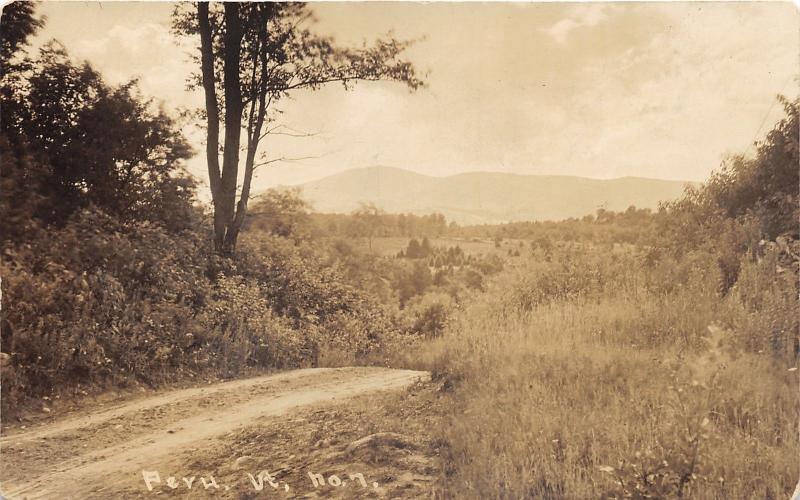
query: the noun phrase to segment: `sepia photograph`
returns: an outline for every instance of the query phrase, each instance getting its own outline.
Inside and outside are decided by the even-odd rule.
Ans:
[[[0,500],[207,499],[800,500],[800,4],[784,1],[537,2],[533,1],[3,1],[0,17]]]

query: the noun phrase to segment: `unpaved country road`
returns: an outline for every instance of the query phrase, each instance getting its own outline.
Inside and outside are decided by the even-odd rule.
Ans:
[[[142,470],[158,469],[159,464],[168,464],[171,457],[187,451],[200,454],[212,439],[274,417],[286,418],[304,408],[323,403],[341,403],[351,398],[404,388],[430,377],[424,372],[378,368],[356,367],[331,369],[308,369],[169,392],[82,414],[26,430],[12,429],[0,439],[0,492],[9,499],[110,497],[116,487],[123,489],[137,483],[142,485]]]

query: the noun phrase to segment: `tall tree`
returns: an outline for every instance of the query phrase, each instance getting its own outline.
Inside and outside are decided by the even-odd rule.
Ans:
[[[383,210],[377,207],[372,201],[368,203],[361,203],[360,207],[352,213],[353,222],[359,234],[367,238],[369,251],[372,252],[372,245],[374,237],[378,235],[378,231],[382,229],[382,217],[386,214]]]
[[[215,248],[222,254],[232,254],[246,215],[253,175],[256,169],[270,162],[259,148],[262,141],[276,127],[270,128],[274,113],[269,113],[279,100],[300,89],[315,90],[328,83],[340,82],[346,87],[358,80],[389,80],[403,83],[413,90],[423,85],[412,64],[400,58],[409,43],[390,38],[378,40],[371,46],[356,49],[339,46],[333,38],[319,35],[309,28],[316,21],[306,4],[259,2],[213,4],[202,2],[195,5],[181,4],[175,9],[173,26],[175,33],[199,38],[199,56],[195,56],[201,71],[192,77],[190,85],[203,88],[205,99],[204,113],[207,133],[206,154],[214,211]],[[243,130],[245,159],[241,190],[237,189]],[[220,146],[220,124],[224,127],[224,142]],[[219,159],[220,151],[223,157],[221,168]]]
[[[75,65],[62,47],[54,43],[43,47],[28,79],[22,114],[20,133],[25,136],[30,148],[49,168],[50,172],[45,181],[46,195],[54,201],[53,213],[45,218],[51,222],[64,221],[74,209],[92,204],[124,220],[143,219],[160,219],[161,205],[171,205],[175,197],[183,199],[182,205],[189,205],[193,189],[190,182],[181,175],[181,161],[191,156],[191,149],[172,119],[162,110],[156,111],[152,101],[141,96],[135,80],[118,86],[109,86],[89,64]]]
[[[2,120],[0,120],[0,130],[11,140],[15,142],[16,138],[12,132],[19,127],[21,103],[25,72],[30,71],[32,64],[27,55],[26,49],[29,44],[29,38],[33,35],[44,25],[45,18],[35,16],[36,2],[15,1],[3,6],[0,18],[0,101],[2,105]]]
[[[92,205],[124,221],[146,220],[159,222],[172,229],[179,229],[187,223],[186,213],[193,210],[194,182],[183,174],[182,161],[191,156],[191,149],[173,120],[150,100],[142,97],[135,80],[115,87],[108,85],[88,63],[76,65],[58,42],[51,42],[40,48],[38,60],[28,60],[28,67],[11,89],[3,85],[3,140],[9,142],[2,152],[5,168],[2,173],[3,185],[7,192],[29,193],[37,198],[36,208],[28,216],[47,224],[64,224],[75,210]],[[3,204],[4,210],[17,210],[21,203]]]
[[[34,16],[37,3],[26,1],[15,1],[4,6],[0,18],[0,25],[2,29],[0,33],[0,58],[4,62],[9,61],[27,46],[29,37],[37,32],[44,24],[44,18]]]

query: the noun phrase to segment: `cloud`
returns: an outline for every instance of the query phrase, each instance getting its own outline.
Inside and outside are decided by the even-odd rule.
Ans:
[[[165,102],[171,107],[196,105],[195,97],[185,91],[185,81],[194,68],[188,60],[186,53],[192,49],[190,41],[175,37],[166,25],[152,22],[135,25],[125,25],[123,19],[100,36],[81,39],[67,48],[75,57],[89,60],[95,66],[101,70],[106,80],[113,84],[119,84],[137,77],[144,94]]]
[[[573,8],[569,16],[560,20],[544,31],[554,38],[557,42],[561,44],[565,43],[571,32],[582,27],[593,27],[609,18],[606,12],[608,6],[600,4],[589,4],[578,6]]]
[[[74,46],[75,52],[90,57],[102,57],[110,53],[114,53],[123,58],[129,58],[147,54],[152,55],[169,48],[174,42],[173,38],[165,26],[154,23],[150,23],[137,26],[116,25],[109,30],[106,35],[98,38],[82,40]]]

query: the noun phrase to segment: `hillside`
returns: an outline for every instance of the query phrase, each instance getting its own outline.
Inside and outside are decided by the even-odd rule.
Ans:
[[[593,213],[600,207],[616,211],[624,210],[632,204],[640,208],[656,208],[659,202],[676,198],[682,193],[685,182],[629,177],[605,180],[566,176],[546,176],[483,172],[473,172],[444,177],[433,177],[396,168],[382,166],[353,169],[297,186],[316,211],[331,213],[347,213],[359,207],[361,202],[372,202],[388,212],[417,214],[442,213],[447,219],[462,224],[494,223],[525,220],[559,220]]]

